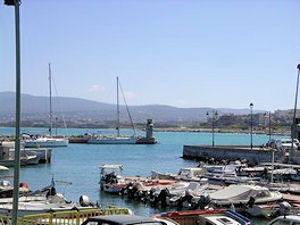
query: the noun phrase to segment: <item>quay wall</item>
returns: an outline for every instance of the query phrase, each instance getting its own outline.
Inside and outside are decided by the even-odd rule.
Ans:
[[[200,160],[210,158],[214,158],[218,160],[236,160],[247,159],[250,164],[255,164],[268,162],[272,162],[272,150],[255,146],[252,150],[247,146],[205,146],[183,145],[183,159],[196,159]],[[274,158],[275,162],[283,162],[284,157],[284,153],[281,151],[274,151]]]

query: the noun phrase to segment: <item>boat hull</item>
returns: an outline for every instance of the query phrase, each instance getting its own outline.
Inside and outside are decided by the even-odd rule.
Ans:
[[[132,137],[123,137],[125,138],[119,137],[114,137],[108,138],[102,137],[104,138],[99,137],[101,138],[92,138],[87,141],[88,144],[136,144],[136,138]]]
[[[31,148],[48,147],[52,148],[57,147],[67,147],[69,142],[69,141],[64,139],[58,140],[57,139],[53,140],[48,140],[48,139],[46,140],[29,140],[25,141],[25,147],[27,148]]]

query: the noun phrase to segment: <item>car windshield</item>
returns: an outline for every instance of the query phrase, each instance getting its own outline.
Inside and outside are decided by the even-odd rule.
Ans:
[[[134,225],[163,225],[159,222],[154,222],[150,223],[141,223],[131,224]]]
[[[120,223],[117,223],[109,222],[101,221],[90,221],[86,222],[82,225],[116,225]],[[129,224],[127,225],[162,225],[166,223],[161,222],[157,221],[159,222],[145,222]]]
[[[271,224],[272,225],[300,225],[300,222],[292,222],[287,220],[281,219],[279,220],[278,220]]]

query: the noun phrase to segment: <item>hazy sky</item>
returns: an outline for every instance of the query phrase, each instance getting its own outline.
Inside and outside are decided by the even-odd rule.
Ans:
[[[78,97],[105,102],[115,102],[115,78],[118,74],[126,96],[129,105],[146,104],[165,104],[184,107],[220,107],[247,108],[252,101],[256,109],[284,109],[293,107],[297,66],[300,61],[300,0],[294,0],[145,0],[23,0],[21,7],[22,86],[22,93],[44,96],[48,94],[48,62],[51,62],[53,74],[57,88],[57,95],[62,96]],[[5,6],[1,0],[0,11],[0,91],[15,91],[14,20],[14,8]]]

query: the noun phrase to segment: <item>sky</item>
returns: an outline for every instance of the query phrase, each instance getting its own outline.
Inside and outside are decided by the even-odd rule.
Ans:
[[[43,96],[48,96],[48,63],[51,63],[52,73],[55,83],[53,92],[55,96],[77,97],[109,103],[116,103],[116,76],[118,76],[128,104],[133,105],[164,104],[181,107],[248,108],[251,101],[255,108],[269,110],[293,108],[297,74],[297,66],[300,62],[300,0],[141,0],[23,0],[20,8],[21,34],[22,93]],[[15,49],[14,8],[3,5],[1,0],[0,9],[0,91],[15,91]]]

